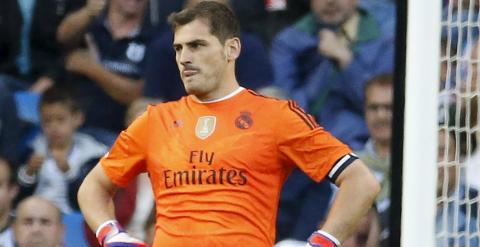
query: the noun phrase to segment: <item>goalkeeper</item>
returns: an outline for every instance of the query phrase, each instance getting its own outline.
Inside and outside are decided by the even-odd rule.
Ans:
[[[168,20],[174,32],[173,47],[176,53],[176,60],[185,89],[189,95],[177,101],[151,106],[125,130],[119,136],[109,153],[104,156],[83,182],[78,194],[80,206],[90,227],[96,231],[100,244],[104,246],[145,246],[142,242],[130,237],[115,220],[112,199],[116,188],[124,186],[139,173],[145,172],[149,174],[154,192],[156,207],[156,227],[153,246],[196,246],[201,247],[224,246],[273,247],[275,239],[275,222],[280,190],[287,177],[294,168],[298,167],[316,181],[328,179],[340,187],[325,223],[319,231],[313,233],[309,240],[309,245],[318,247],[339,246],[355,228],[358,222],[370,208],[379,190],[379,184],[363,163],[352,154],[350,149],[323,129],[307,114],[292,101],[279,100],[262,96],[239,85],[235,77],[235,61],[240,53],[239,25],[233,13],[225,5],[212,1],[203,1],[193,7],[171,15]]]

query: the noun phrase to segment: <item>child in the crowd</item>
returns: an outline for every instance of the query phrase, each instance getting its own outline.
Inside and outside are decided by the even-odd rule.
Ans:
[[[88,135],[77,132],[83,121],[83,114],[75,101],[66,91],[54,86],[42,95],[39,105],[39,110],[41,121],[42,134],[36,137],[31,144],[32,153],[26,164],[21,167],[18,172],[18,180],[21,187],[20,197],[24,197],[34,193],[50,200],[56,204],[64,214],[78,209],[76,196],[78,188],[86,175],[102,155],[106,153],[107,147]]]

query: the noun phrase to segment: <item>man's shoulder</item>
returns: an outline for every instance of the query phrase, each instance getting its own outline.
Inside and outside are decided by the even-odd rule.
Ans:
[[[175,111],[180,110],[188,106],[188,96],[184,96],[179,99],[170,101],[166,101],[153,104],[149,104],[148,111],[152,112],[156,112]]]
[[[249,101],[255,102],[256,104],[261,102],[262,106],[265,106],[270,107],[279,108],[283,105],[288,103],[288,100],[283,99],[278,97],[268,95],[264,93],[258,92],[250,89],[246,89],[247,94],[248,92]]]
[[[383,4],[379,3],[377,4],[371,3],[369,4],[365,3],[360,5],[358,9],[361,17],[360,27],[361,37],[367,35],[367,41],[369,37],[374,40],[381,39],[386,40],[391,40],[395,38],[395,32],[394,32],[396,23],[395,6],[387,3]]]
[[[296,118],[299,116],[304,116],[308,119],[308,115],[302,107],[297,104],[297,102],[291,99],[276,98],[258,93],[252,90],[247,90],[251,95],[248,101],[252,105],[259,110],[256,112],[260,113],[267,118],[269,122],[276,123],[280,123],[284,124],[289,119]]]

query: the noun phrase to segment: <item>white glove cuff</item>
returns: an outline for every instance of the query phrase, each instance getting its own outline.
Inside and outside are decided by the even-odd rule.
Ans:
[[[110,224],[118,225],[119,224],[117,220],[109,220],[105,222],[100,225],[96,230],[96,235],[97,239],[99,236],[99,232],[100,234],[101,229]]]

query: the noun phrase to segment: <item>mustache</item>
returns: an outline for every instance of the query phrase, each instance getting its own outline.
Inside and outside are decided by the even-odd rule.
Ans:
[[[201,70],[197,67],[192,65],[186,64],[185,66],[184,64],[182,71],[189,70]]]

